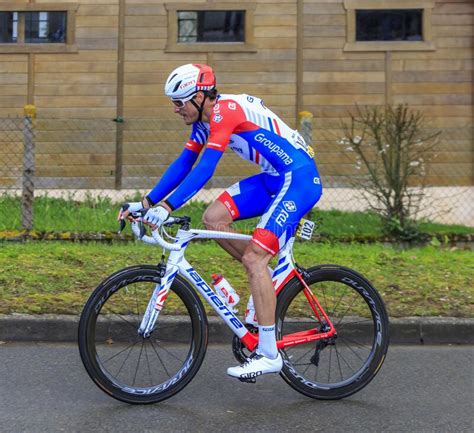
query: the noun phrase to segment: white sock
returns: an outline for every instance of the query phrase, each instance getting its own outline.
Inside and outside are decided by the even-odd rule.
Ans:
[[[263,355],[268,358],[273,359],[277,358],[278,354],[278,351],[276,343],[275,324],[266,326],[259,325],[259,340],[258,345],[257,352]]]

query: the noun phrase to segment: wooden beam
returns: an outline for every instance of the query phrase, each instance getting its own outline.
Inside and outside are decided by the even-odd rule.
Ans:
[[[115,172],[115,189],[122,189],[123,163],[123,136],[124,94],[124,74],[125,60],[124,56],[125,46],[125,0],[119,0],[118,42],[117,65],[117,83],[116,124],[116,149]]]
[[[385,54],[385,104],[387,105],[391,105],[393,101],[392,100],[392,52],[390,51],[386,51]]]
[[[303,91],[304,83],[303,79],[304,65],[304,27],[303,23],[304,15],[304,0],[297,0],[297,39],[296,62],[296,102],[295,106],[296,110],[295,115],[295,126],[297,123],[299,118],[299,114],[303,109]]]

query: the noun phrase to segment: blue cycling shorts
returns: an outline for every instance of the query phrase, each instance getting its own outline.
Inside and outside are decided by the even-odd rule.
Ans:
[[[261,173],[243,180],[231,186],[217,198],[226,206],[234,221],[261,216],[253,235],[252,241],[271,254],[276,255],[294,234],[301,219],[320,199],[322,192],[322,186],[316,166],[311,164],[279,175],[271,175],[267,173]]]

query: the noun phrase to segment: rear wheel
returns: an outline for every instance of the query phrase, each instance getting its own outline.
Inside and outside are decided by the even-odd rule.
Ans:
[[[310,397],[320,399],[338,399],[349,396],[365,387],[376,375],[384,360],[389,342],[388,317],[382,299],[369,281],[353,270],[335,265],[323,265],[307,270],[304,278],[312,293],[316,297],[334,325],[337,333],[335,337],[281,349],[284,363],[281,376],[296,390]],[[283,289],[278,297],[277,312],[277,338],[282,339],[286,334],[317,328],[321,333],[329,330],[327,324],[316,316],[304,293],[304,286],[299,280],[293,279]]]
[[[157,321],[155,329],[149,337],[139,336],[138,331],[145,309],[156,286],[161,280],[158,268],[151,266],[135,266],[115,273],[98,286],[84,307],[79,326],[79,347],[82,360],[87,371],[94,382],[104,391],[115,398],[128,403],[143,404],[159,402],[170,397],[178,392],[188,384],[200,368],[207,348],[207,318],[200,299],[187,282],[178,276],[174,280],[164,306]]]

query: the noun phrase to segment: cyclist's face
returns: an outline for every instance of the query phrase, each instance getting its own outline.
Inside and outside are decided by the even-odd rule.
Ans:
[[[174,112],[181,116],[186,125],[190,125],[194,123],[198,119],[199,115],[198,111],[191,101],[172,100],[174,107]],[[192,100],[199,99],[197,93]],[[201,102],[195,101],[199,104]]]

